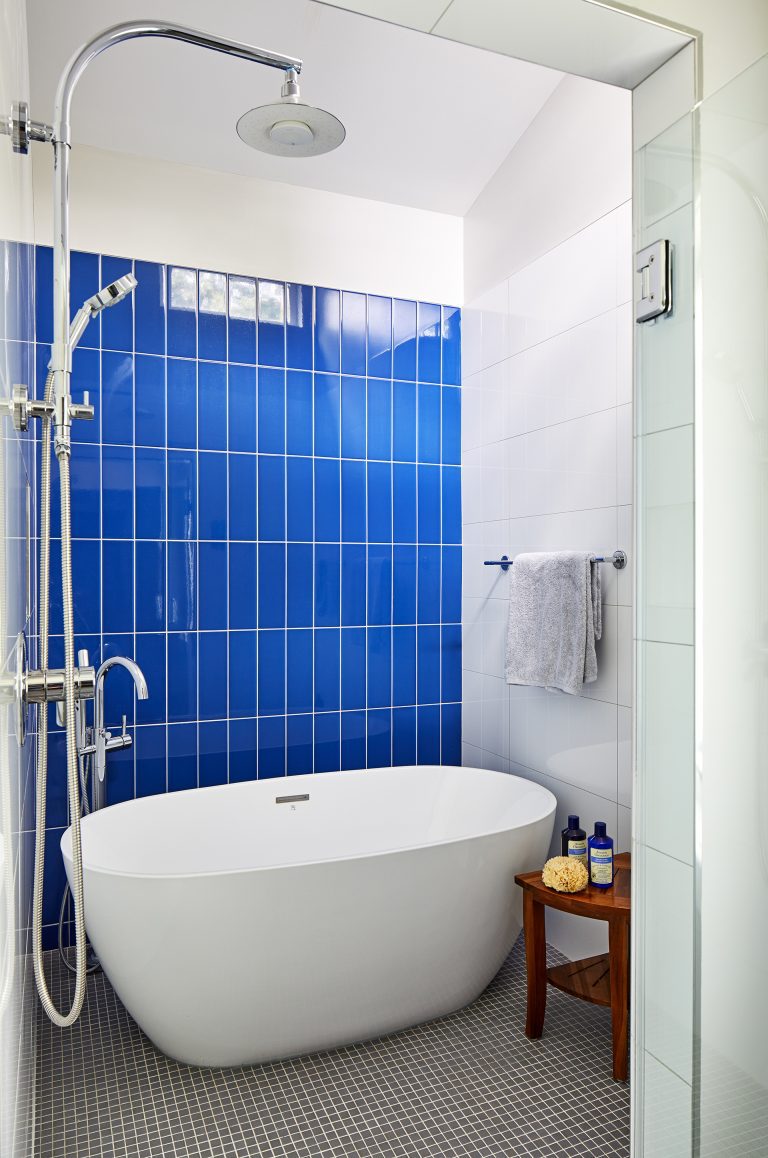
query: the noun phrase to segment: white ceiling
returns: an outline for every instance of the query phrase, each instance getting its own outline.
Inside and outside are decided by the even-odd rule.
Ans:
[[[28,0],[33,118],[51,121],[57,79],[70,54],[107,25],[131,19],[162,17],[303,59],[302,97],[342,118],[348,138],[336,152],[315,158],[289,159],[260,154],[246,147],[235,134],[236,120],[245,110],[277,98],[281,73],[171,41],[145,40],[120,44],[95,60],[79,83],[73,103],[72,134],[77,143],[459,215],[465,213],[558,84],[562,73],[306,0],[165,0],[122,0],[116,5],[100,0]]]

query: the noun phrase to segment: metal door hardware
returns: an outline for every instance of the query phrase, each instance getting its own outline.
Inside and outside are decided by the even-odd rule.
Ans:
[[[669,240],[659,240],[639,251],[636,257],[636,270],[640,277],[640,285],[636,309],[636,322],[641,323],[650,322],[672,310],[671,247]]]

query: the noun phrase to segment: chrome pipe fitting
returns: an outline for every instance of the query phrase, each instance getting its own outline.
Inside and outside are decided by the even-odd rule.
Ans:
[[[39,703],[61,702],[65,700],[65,669],[60,669],[28,670],[23,681],[23,698],[28,703]],[[87,700],[95,698],[96,674],[93,666],[75,668],[74,674],[75,695],[78,700]]]

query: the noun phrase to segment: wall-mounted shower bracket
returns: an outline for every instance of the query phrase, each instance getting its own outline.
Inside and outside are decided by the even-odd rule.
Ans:
[[[41,703],[59,702],[65,700],[65,669],[41,669],[27,671],[23,679],[23,695],[26,703]],[[86,700],[94,698],[96,679],[96,671],[92,666],[76,667],[74,673],[75,699]]]
[[[30,120],[28,102],[21,101],[12,103],[11,113],[0,117],[0,134],[7,135],[11,138],[13,152],[25,155],[29,153],[29,143],[33,141],[50,142],[53,138],[53,127],[44,123]]]
[[[30,399],[28,387],[23,384],[15,384],[12,389],[11,398],[0,403],[0,412],[11,418],[16,431],[23,432],[28,429],[30,418],[45,418],[54,419],[56,415],[56,406],[54,402]],[[65,425],[70,425],[72,419],[93,420],[95,412],[94,407],[89,400],[89,392],[85,391],[83,397],[83,402],[78,404],[69,402],[67,407],[60,407],[64,419],[68,413],[69,418]]]
[[[672,310],[671,246],[669,240],[659,240],[636,253],[636,271],[640,276],[640,285],[636,310],[636,322],[643,323],[653,321],[660,316],[668,313]]]

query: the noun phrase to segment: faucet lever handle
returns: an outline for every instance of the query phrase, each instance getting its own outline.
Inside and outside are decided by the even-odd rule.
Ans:
[[[124,739],[127,735],[127,715],[123,713],[122,718],[122,730],[121,734]]]

